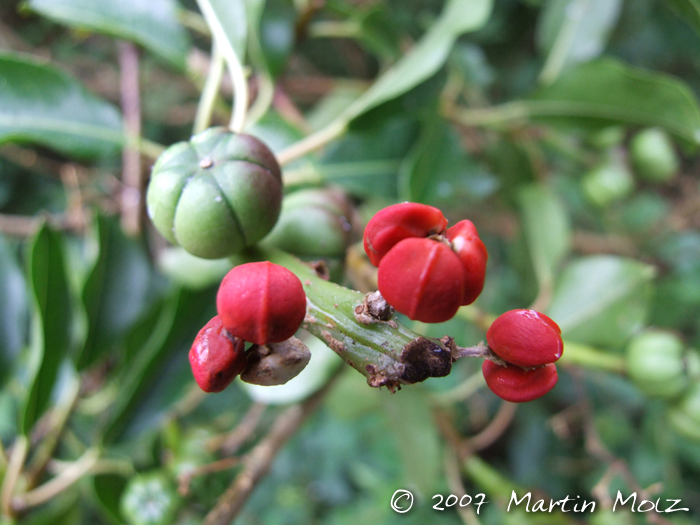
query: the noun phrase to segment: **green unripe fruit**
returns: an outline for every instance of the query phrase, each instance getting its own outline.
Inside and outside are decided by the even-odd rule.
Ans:
[[[625,129],[620,126],[609,126],[591,133],[587,138],[587,142],[594,147],[601,150],[605,150],[621,144],[625,137]]]
[[[672,179],[678,170],[679,166],[678,156],[668,135],[662,130],[658,128],[650,128],[637,133],[630,143],[630,152],[633,165],[640,177],[650,182],[666,182]]]
[[[343,193],[338,190],[328,189],[312,189],[298,191],[286,196],[282,204],[282,211],[278,221],[271,233],[265,238],[264,243],[300,256],[333,257],[343,256],[352,239],[352,207]]]
[[[137,475],[131,479],[125,488],[121,498],[120,507],[123,515],[129,525],[170,525],[174,522],[180,503],[180,499],[170,481],[160,472]]]
[[[582,183],[584,192],[589,201],[598,206],[604,207],[613,202],[621,199],[629,195],[634,190],[634,180],[627,167],[620,163],[609,163],[594,168],[585,174]]]
[[[693,440],[700,441],[700,382],[696,382],[680,400],[674,406],[670,407],[668,414],[669,421],[677,432]]]
[[[638,388],[650,396],[668,399],[678,396],[689,386],[689,379],[687,371],[688,362],[684,346],[681,340],[672,333],[659,330],[649,330],[633,338],[627,348],[627,372]]]
[[[154,165],[147,193],[148,214],[159,232],[170,241],[181,246],[195,256],[210,259],[222,258],[239,252],[262,239],[275,225],[281,208],[282,192],[281,170],[272,152],[261,142],[252,136],[234,133],[222,128],[210,128],[185,142],[177,143],[166,150]]]

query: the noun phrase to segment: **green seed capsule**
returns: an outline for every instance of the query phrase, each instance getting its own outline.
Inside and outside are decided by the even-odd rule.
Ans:
[[[300,256],[331,257],[343,256],[352,236],[352,208],[346,197],[340,191],[328,189],[300,190],[285,197],[282,206],[280,218],[271,233],[265,238],[264,243]]]
[[[632,140],[630,144],[630,152],[633,165],[640,177],[650,182],[667,182],[674,177],[679,168],[678,156],[668,135],[662,130],[658,128],[651,128],[639,132]]]
[[[122,495],[120,507],[126,521],[131,525],[169,525],[173,523],[180,504],[180,499],[175,490],[173,485],[162,472],[153,472],[146,474],[141,474],[131,478]]]
[[[625,198],[634,190],[634,180],[630,172],[624,164],[611,162],[597,167],[587,172],[582,181],[583,189],[585,194],[589,201],[598,206],[604,207],[615,201]]]
[[[234,133],[222,128],[210,128],[189,140],[173,145],[162,154],[154,165],[147,193],[147,209],[153,223],[164,237],[196,256],[209,259],[222,258],[239,252],[262,239],[275,226],[281,207],[282,193],[281,170],[273,154],[262,142],[252,136]]]
[[[627,348],[627,370],[630,377],[638,388],[650,396],[668,399],[678,396],[688,388],[690,382],[687,369],[688,361],[684,346],[681,340],[672,333],[660,330],[649,330],[633,338]]]

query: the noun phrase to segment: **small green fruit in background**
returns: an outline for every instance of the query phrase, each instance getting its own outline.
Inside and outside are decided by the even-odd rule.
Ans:
[[[660,128],[650,128],[639,132],[632,139],[630,145],[630,154],[634,168],[641,178],[650,182],[666,182],[672,179],[679,169],[679,160],[670,137]]]
[[[185,142],[177,143],[166,150],[154,165],[147,193],[147,207],[149,215],[158,231],[170,241],[181,246],[195,256],[208,259],[222,258],[237,253],[261,240],[275,225],[281,208],[282,196],[281,170],[272,152],[261,142],[252,136],[233,133],[224,128],[210,128]]]
[[[669,408],[668,415],[669,422],[677,432],[693,440],[700,441],[700,382],[695,382],[684,396],[674,405]]]
[[[677,336],[670,332],[659,330],[648,330],[632,339],[628,345],[626,361],[628,374],[638,388],[647,394],[651,396],[669,399],[677,396],[687,389],[690,383],[688,372],[688,358],[683,343]]]
[[[122,513],[130,525],[170,525],[174,522],[180,503],[180,499],[169,479],[162,472],[153,472],[145,474],[141,474],[133,477],[126,486],[122,495],[120,505]]]
[[[604,207],[615,201],[622,199],[629,195],[634,190],[634,180],[628,168],[620,162],[611,161],[592,169],[585,174],[582,181],[583,191],[590,202],[600,207]]]
[[[606,150],[621,144],[625,137],[625,128],[618,126],[609,126],[591,133],[586,139],[587,143],[593,147],[602,150]]]
[[[352,242],[353,228],[353,207],[347,198],[340,190],[327,188],[302,190],[285,196],[279,220],[272,231],[264,240],[264,244],[274,246],[299,256],[340,257],[344,255],[348,245]]]

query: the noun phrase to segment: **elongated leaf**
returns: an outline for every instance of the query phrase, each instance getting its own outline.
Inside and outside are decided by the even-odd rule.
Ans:
[[[246,51],[247,31],[247,17],[245,0],[197,0],[200,9],[215,36],[221,35],[225,38],[225,42],[218,42],[222,46],[229,46],[235,53],[241,63],[243,63]],[[259,7],[251,5],[251,14],[259,13]]]
[[[100,215],[97,222],[97,232],[99,240],[99,255],[82,289],[82,299],[88,318],[88,330],[87,339],[83,348],[76,360],[76,367],[80,370],[92,364],[125,334],[142,311],[147,301],[151,272],[147,256],[142,247],[134,241],[125,237],[116,221]]]
[[[568,252],[570,247],[570,229],[569,220],[565,208],[557,196],[544,186],[535,184],[524,187],[518,194],[523,226],[528,246],[540,287],[551,285],[556,269]]]
[[[384,407],[391,427],[395,436],[404,466],[404,478],[407,483],[414,484],[420,489],[426,498],[435,486],[441,471],[441,442],[437,428],[432,422],[433,413],[424,390],[419,387],[402,391],[400,395],[384,397]]]
[[[655,273],[654,268],[634,260],[612,256],[601,255],[582,258],[571,263],[563,271],[547,314],[560,325],[564,337],[577,342],[605,347],[620,347],[630,335],[644,323],[647,317],[650,304],[652,289],[651,281]]]
[[[616,24],[622,7],[622,0],[552,0],[545,5],[540,20],[537,36],[539,47],[548,57],[542,76],[547,81],[555,78],[547,78],[564,67],[596,58],[603,52],[610,33]]]
[[[547,122],[601,126],[616,123],[662,127],[683,140],[695,145],[700,144],[700,111],[696,98],[686,84],[671,76],[647,71],[629,66],[612,59],[602,59],[578,67],[564,74],[552,85],[539,91],[523,103],[524,115]]]
[[[146,393],[174,350],[178,349],[180,345],[189,346],[197,332],[208,319],[202,319],[216,302],[212,291],[198,292],[191,292],[183,290],[174,290],[166,300],[158,318],[152,325],[150,336],[145,340],[145,326],[137,327],[139,335],[131,340],[138,348],[127,348],[127,354],[130,358],[120,382],[120,395],[106,425],[104,436],[105,443],[111,443],[121,438],[124,430],[140,403],[144,401]],[[187,360],[186,351],[182,351],[182,359]]]
[[[455,41],[461,34],[481,28],[489,18],[494,0],[449,0],[439,18],[417,44],[388,70],[354,103],[349,107],[345,115],[349,121],[377,106],[407,92],[436,73],[444,64]]]
[[[700,0],[667,0],[667,3],[687,22],[694,28],[696,32],[700,33]]]
[[[29,361],[29,390],[23,413],[21,430],[25,435],[30,432],[34,424],[48,407],[51,394],[59,372],[59,368],[71,345],[72,303],[66,271],[63,241],[61,234],[44,225],[36,235],[31,245],[29,257],[29,278],[34,306]]]
[[[146,1],[134,0],[29,0],[28,5],[31,9],[52,20],[68,26],[93,31],[136,42],[180,68],[184,68],[186,55],[190,45],[188,35],[176,18],[177,3],[173,0],[150,0]]]
[[[25,343],[27,323],[27,293],[25,280],[14,255],[8,244],[0,235],[0,383],[4,380],[15,357]]]
[[[0,144],[10,141],[31,142],[49,147],[67,155],[82,158],[88,158],[114,153],[118,150],[123,140],[120,114],[113,106],[89,93],[73,78],[53,67],[26,56],[4,54],[0,53]]]
[[[93,487],[94,493],[99,504],[100,509],[112,523],[123,523],[124,519],[121,512],[120,505],[120,499],[124,489],[127,485],[128,479],[122,475],[116,474],[99,474],[94,477],[93,482]]]

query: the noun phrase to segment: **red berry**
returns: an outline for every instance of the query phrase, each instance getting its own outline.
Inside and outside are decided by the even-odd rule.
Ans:
[[[482,371],[488,387],[498,396],[507,401],[518,403],[531,401],[540,397],[547,393],[556,385],[558,378],[556,367],[553,363],[545,366],[527,370],[513,365],[507,367],[501,366],[489,360],[483,360]]]
[[[473,303],[482,291],[484,284],[488,255],[486,247],[479,237],[476,228],[470,220],[463,220],[446,230],[445,235],[452,244],[453,249],[461,261],[464,268],[464,289],[461,305],[467,305]]]
[[[206,392],[220,392],[226,388],[237,375],[241,373],[246,366],[246,358],[244,350],[245,342],[241,339],[234,337],[226,331],[222,324],[219,316],[215,316],[199,331],[189,352],[189,358],[194,378],[202,390]]]
[[[368,223],[364,232],[364,248],[372,264],[378,267],[381,260],[396,244],[405,239],[414,237],[422,238],[442,232],[446,227],[448,222],[439,209],[423,204],[408,202],[404,202],[387,207],[376,213]]]
[[[560,327],[548,316],[533,310],[519,309],[506,312],[497,318],[489,328],[486,335],[488,344],[492,351],[507,362],[522,367],[534,367],[554,362],[562,356],[563,346]]]
[[[429,323],[444,322],[453,317],[462,302],[462,291],[464,287],[464,272],[459,258],[446,244],[427,238],[407,238],[395,245],[380,261],[378,273],[378,286],[381,293],[389,304],[411,319]]]
[[[267,261],[243,264],[232,269],[223,279],[217,295],[217,310],[223,324],[232,335],[259,345],[280,342],[292,337],[303,321],[306,313],[306,298],[301,281],[295,274],[283,267]]]

